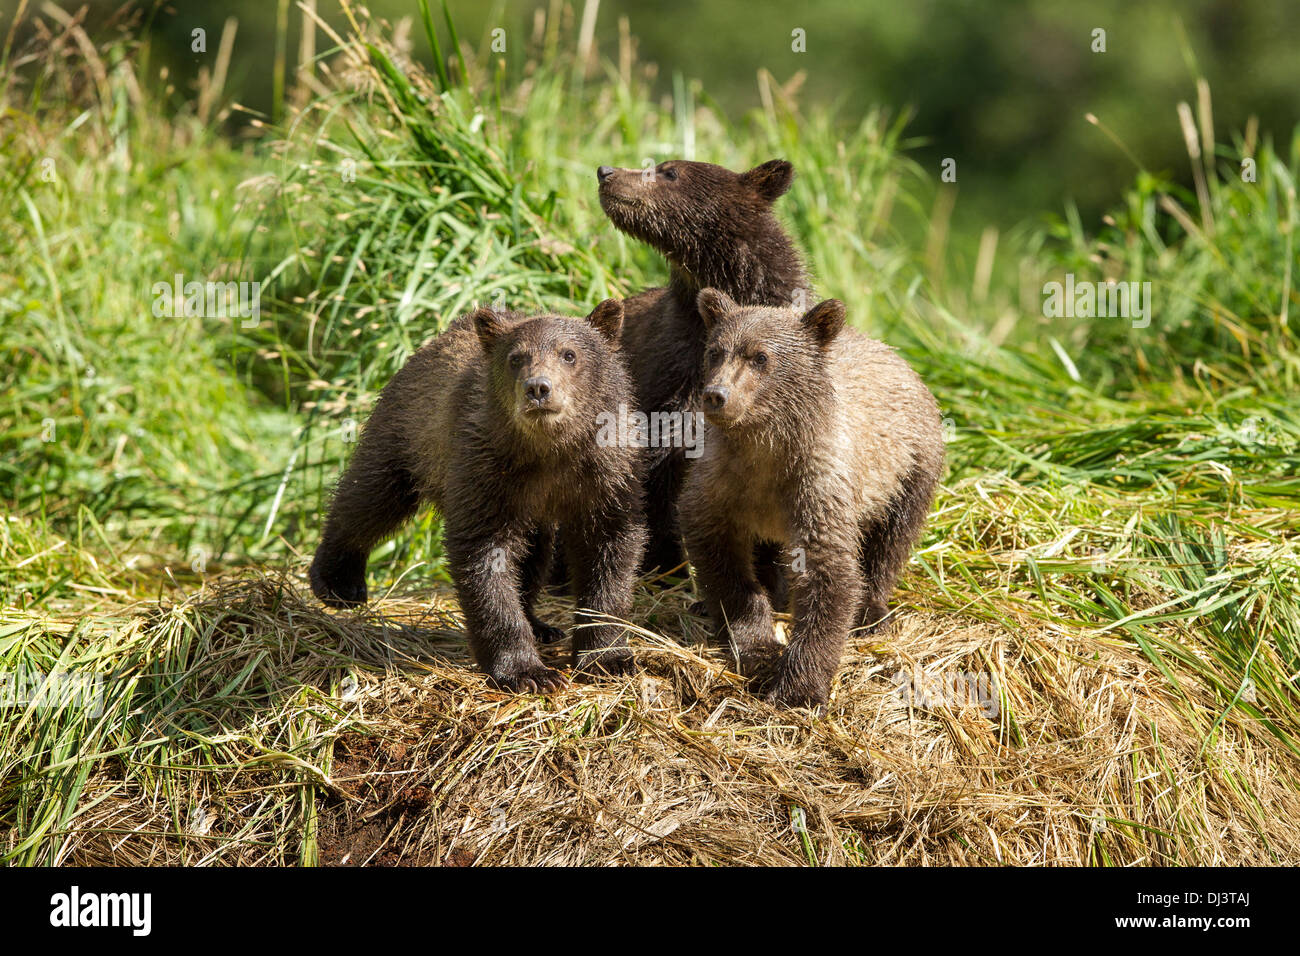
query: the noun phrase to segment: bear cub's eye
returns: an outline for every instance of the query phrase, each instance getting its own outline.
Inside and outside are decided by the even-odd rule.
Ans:
[[[525,356],[521,353],[515,353],[509,357],[508,362],[511,368],[516,370],[522,367],[525,361]]]
[[[710,366],[719,364],[723,357],[723,350],[717,347],[712,347],[707,350],[706,355],[706,360]]]
[[[576,354],[574,350],[570,349],[567,349],[563,351],[561,356],[564,362],[568,364],[573,364],[576,360]]]
[[[669,181],[674,181],[678,179],[678,174],[675,168],[669,167],[661,170],[661,175]]]
[[[755,365],[761,367],[765,366],[768,362],[768,355],[764,352],[759,351],[753,356],[752,360]]]

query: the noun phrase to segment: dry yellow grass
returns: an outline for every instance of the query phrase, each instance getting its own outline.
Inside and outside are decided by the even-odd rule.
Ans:
[[[319,862],[326,864],[1020,864],[1271,864],[1300,862],[1300,799],[1295,756],[1232,711],[1207,745],[1150,661],[1120,642],[1030,625],[1012,631],[923,610],[904,611],[891,634],[851,641],[826,716],[775,710],[748,694],[720,651],[704,647],[705,622],[688,614],[690,595],[680,590],[638,592],[634,641],[643,673],[626,680],[575,686],[549,699],[493,692],[470,662],[449,593],[387,597],[361,613],[333,613],[304,598],[294,582],[259,576],[215,584],[170,608],[137,609],[124,626],[161,648],[184,644],[193,668],[178,687],[210,687],[225,705],[184,702],[170,713],[141,716],[141,739],[167,739],[174,761],[127,753],[98,762],[66,832],[59,861],[78,864]],[[932,689],[944,673],[990,673],[999,698],[994,719],[976,706],[900,694],[899,672]],[[1189,692],[1210,725],[1217,715],[1211,697]],[[208,731],[180,730],[187,714],[200,716]],[[550,619],[565,620],[565,602],[547,599]]]

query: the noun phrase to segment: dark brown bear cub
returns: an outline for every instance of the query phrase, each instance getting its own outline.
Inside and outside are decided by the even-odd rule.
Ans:
[[[314,593],[331,606],[350,606],[366,601],[365,568],[369,552],[429,500],[442,512],[445,548],[475,658],[493,683],[505,689],[546,692],[564,685],[564,676],[543,664],[533,640],[558,640],[564,632],[537,619],[532,604],[545,580],[558,523],[577,598],[579,626],[574,635],[574,664],[580,673],[623,672],[633,663],[622,628],[601,618],[626,618],[645,537],[638,472],[640,450],[632,444],[600,440],[602,420],[633,404],[631,382],[616,352],[623,319],[622,303],[607,299],[583,321],[553,316],[533,317],[482,309],[460,319],[413,355],[385,387],[335,494],[310,574]]]
[[[709,163],[671,160],[649,170],[602,167],[597,171],[601,207],[617,229],[652,246],[667,258],[672,273],[668,287],[651,289],[627,299],[623,351],[634,381],[639,409],[648,414],[698,414],[706,330],[695,307],[698,291],[713,286],[744,305],[791,305],[808,284],[799,256],[772,210],[773,203],[788,190],[795,174],[790,162],[773,159],[741,174]],[[650,539],[644,566],[667,571],[684,561],[676,505],[691,450],[678,444],[649,448],[645,484]],[[775,563],[777,548],[767,545],[760,551],[759,568],[767,587],[778,595],[785,587]]]
[[[898,577],[919,535],[943,467],[944,451],[938,405],[921,380],[892,349],[844,327],[845,309],[839,300],[825,300],[802,315],[787,309],[737,306],[725,293],[705,289],[699,296],[699,311],[709,329],[702,396],[707,419],[702,456],[692,464],[679,505],[687,546],[718,637],[733,648],[743,673],[756,678],[770,701],[790,706],[818,706],[826,702],[850,627],[880,625]],[[754,574],[753,542],[770,539],[784,544],[790,564],[795,626],[784,651],[773,636],[772,609]]]

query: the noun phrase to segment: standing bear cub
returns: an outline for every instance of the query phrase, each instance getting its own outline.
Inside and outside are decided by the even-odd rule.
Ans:
[[[459,319],[413,355],[384,388],[355,453],[336,490],[310,573],[313,592],[331,607],[352,606],[366,601],[365,564],[372,548],[415,514],[421,502],[432,502],[442,515],[446,551],[474,657],[493,683],[506,690],[547,692],[565,684],[564,676],[543,664],[534,642],[561,640],[564,632],[538,619],[532,608],[546,576],[558,530],[575,586],[579,624],[574,637],[574,665],[579,673],[624,672],[633,664],[623,629],[606,618],[626,618],[644,541],[638,448],[598,440],[602,418],[632,404],[632,385],[616,352],[623,320],[622,302],[607,299],[583,321],[554,316],[530,317],[483,308]]]
[[[773,212],[773,203],[789,189],[795,173],[791,163],[776,158],[740,173],[710,163],[676,160],[661,162],[653,171],[602,166],[597,171],[601,207],[616,228],[664,254],[671,270],[669,286],[647,290],[627,300],[623,349],[642,413],[679,416],[699,414],[707,330],[697,310],[696,296],[705,287],[717,288],[744,305],[790,306],[808,283],[799,255]],[[661,443],[649,451],[645,484],[649,540],[644,566],[667,572],[684,561],[676,504],[688,464],[684,441],[665,446]],[[778,549],[766,541],[759,547],[758,570],[765,585],[781,604],[785,581],[777,562]]]
[[[723,292],[707,288],[699,294],[699,312],[709,329],[702,396],[707,422],[702,456],[691,466],[679,505],[686,542],[718,638],[732,647],[743,673],[755,679],[770,701],[789,706],[820,706],[826,702],[850,627],[880,625],[899,574],[918,538],[943,467],[944,451],[938,404],[920,379],[892,349],[844,327],[845,309],[839,300],[826,300],[802,315],[787,309],[739,306]],[[784,650],[773,636],[772,607],[753,570],[754,542],[781,541],[791,558],[794,628]]]

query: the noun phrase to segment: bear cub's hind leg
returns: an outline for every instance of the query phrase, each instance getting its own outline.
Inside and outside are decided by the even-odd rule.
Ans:
[[[863,582],[861,612],[856,624],[869,634],[888,629],[893,624],[888,612],[888,602],[921,534],[937,481],[937,471],[927,472],[918,467],[913,469],[902,482],[900,489],[881,516],[861,521],[859,538],[859,560]]]
[[[691,535],[688,546],[717,640],[732,651],[741,674],[748,677],[759,677],[769,670],[782,650],[773,633],[772,608],[766,591],[755,575],[754,558],[755,548],[751,539],[731,532],[701,534],[698,530]]]
[[[634,657],[627,645],[626,628],[608,619],[626,620],[631,611],[631,597],[646,538],[644,520],[638,508],[624,513],[590,516],[587,521],[566,527],[566,551],[574,576],[578,625],[574,632],[573,665],[576,676],[624,675],[635,671]]]
[[[539,528],[533,533],[521,570],[521,601],[535,638],[539,643],[550,644],[562,641],[567,635],[564,629],[547,623],[536,615],[534,607],[537,598],[549,578],[554,550],[555,533],[553,527]]]

